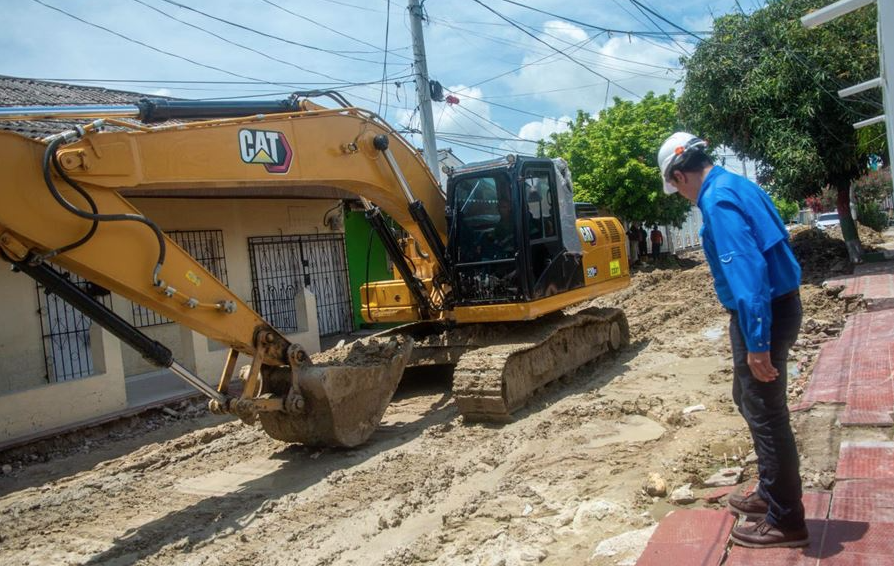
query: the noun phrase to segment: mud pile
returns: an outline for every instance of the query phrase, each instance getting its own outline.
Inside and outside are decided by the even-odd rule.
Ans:
[[[345,346],[333,348],[311,355],[311,361],[318,366],[362,366],[382,364],[390,360],[406,341],[405,337],[395,336],[397,337],[381,338],[372,337],[361,340],[357,340]]]
[[[857,222],[858,233],[860,241],[863,246],[872,246],[884,243],[884,239],[881,233]],[[831,238],[838,239],[843,241],[844,239],[840,226],[833,226],[826,231]]]
[[[802,268],[802,282],[820,284],[828,278],[851,273],[852,267],[849,262],[847,250],[843,239],[830,237],[828,233],[815,229],[802,228],[793,230],[791,239],[792,249]]]

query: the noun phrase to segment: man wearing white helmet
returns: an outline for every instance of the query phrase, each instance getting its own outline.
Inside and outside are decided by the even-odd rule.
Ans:
[[[713,276],[718,299],[731,314],[730,331],[734,365],[733,399],[749,426],[758,460],[759,483],[752,495],[730,495],[729,506],[732,511],[758,521],[733,528],[732,539],[736,544],[752,547],[803,546],[808,544],[808,534],[805,523],[797,449],[789,421],[786,367],[789,350],[795,341],[801,324],[800,267],[791,250],[786,229],[770,198],[761,188],[747,179],[712,164],[706,142],[689,133],[677,132],[668,138],[659,150],[658,160],[666,194],[678,193],[698,206],[703,216],[702,245]]]

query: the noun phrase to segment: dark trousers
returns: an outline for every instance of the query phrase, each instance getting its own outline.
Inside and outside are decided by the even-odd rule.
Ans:
[[[652,245],[652,257],[655,261],[659,258],[661,246],[663,244],[653,242]]]
[[[759,482],[757,492],[770,506],[766,519],[771,525],[785,529],[798,529],[804,526],[804,509],[801,501],[802,493],[797,448],[790,424],[787,400],[787,361],[789,350],[797,338],[801,322],[802,314],[800,298],[794,295],[772,302],[771,361],[780,374],[773,382],[764,383],[754,378],[747,363],[747,350],[735,311],[731,314],[730,329],[734,366],[733,399],[749,426],[758,460]]]

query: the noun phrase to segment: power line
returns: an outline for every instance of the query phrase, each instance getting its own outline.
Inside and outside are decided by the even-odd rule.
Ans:
[[[127,41],[147,48],[162,54],[166,55],[212,70],[224,73],[233,76],[253,81],[257,83],[263,83],[281,86],[287,86],[281,84],[233,72],[216,66],[205,64],[183,56],[167,51],[128,37],[122,34],[100,25],[83,19],[60,8],[47,4],[41,0],[32,0],[32,1],[52,10],[59,12],[75,20],[90,26],[107,32]]]
[[[377,64],[379,62],[354,56],[350,53],[371,53],[363,51],[332,50],[297,42],[254,29],[250,27],[218,17],[175,1],[176,0],[160,0],[178,7],[201,15],[219,22],[271,39],[292,45],[352,60]]]
[[[605,80],[597,83],[592,83],[575,87],[562,88],[539,91],[535,91],[505,95],[495,95],[483,97],[478,99],[486,102],[490,102],[494,99],[515,98],[560,92],[579,90],[600,86],[605,84]],[[654,75],[650,78],[675,81],[680,79]],[[614,82],[634,80],[639,77],[629,77],[622,79],[618,79]]]
[[[519,113],[541,118],[553,120],[556,119],[551,117],[516,108],[511,106],[498,103],[481,98],[472,96],[468,94],[449,91],[450,92],[466,98],[482,102],[486,104],[502,108]]]
[[[644,10],[678,30],[685,35],[690,35],[699,41],[703,40],[700,36],[678,25],[672,21],[666,18],[656,11],[640,2],[639,0],[631,0],[629,1],[642,10]],[[663,32],[667,35],[670,35],[670,32]]]
[[[640,18],[636,13],[630,10],[619,0],[612,0],[615,5],[616,5],[633,19],[644,26],[648,27],[648,24],[642,20]],[[662,43],[658,43],[642,35],[641,39],[654,46],[679,56],[681,53]]]
[[[510,131],[498,124],[476,112],[468,108],[461,108],[463,111],[468,112],[490,124],[512,137],[519,140],[523,139],[514,133]]]
[[[492,42],[524,48],[530,50],[530,46],[514,41],[510,41],[496,36],[467,29],[455,24],[463,23],[440,18],[428,18],[432,23],[444,26],[472,36],[478,39],[485,39]],[[584,47],[580,49],[598,56],[634,64],[657,69],[672,70],[682,70],[678,67],[670,67],[643,62],[607,54],[597,50]],[[547,34],[569,45],[578,45],[580,42],[576,44],[554,35]],[[593,39],[597,38],[607,32],[599,32]],[[535,29],[537,28],[523,24],[529,29]],[[505,26],[505,23],[498,23],[494,24]],[[483,25],[487,22],[474,22]],[[544,25],[544,29],[549,29],[550,26]]]
[[[649,16],[649,12],[646,11],[642,4],[641,4],[635,0],[630,0],[633,5],[653,24],[655,28],[662,32],[673,43],[679,47],[686,56],[691,56],[691,52],[684,47],[668,32],[662,28]]]
[[[565,52],[551,45],[523,28],[512,20],[486,5],[480,0],[472,0],[499,17],[532,38],[561,54],[572,62],[593,74],[602,78],[611,83],[609,78],[585,65]],[[641,98],[639,95],[622,86],[617,86],[637,98]]]
[[[440,18],[430,18],[430,22],[453,29],[472,36],[477,39],[482,39],[497,43],[518,47],[530,50],[530,46],[517,42],[507,40],[492,35],[466,29],[456,25],[457,22],[453,22]],[[604,53],[591,48],[581,47],[581,50],[604,58],[611,59],[657,69],[677,71],[682,70],[680,67],[671,67],[651,64]],[[582,42],[574,43],[570,42],[558,36],[546,33],[550,36],[568,45],[580,45]],[[595,37],[591,38],[587,42],[592,41],[607,32],[600,32]],[[605,66],[605,63],[595,63],[579,57],[582,61]],[[529,29],[537,31],[533,26],[523,25]],[[656,44],[643,38],[639,38],[655,46]],[[615,69],[630,72],[628,69],[619,69]],[[508,25],[503,22],[496,25]],[[544,25],[544,29],[549,29],[549,26]],[[544,53],[540,49],[536,53]],[[555,52],[550,54],[555,57]]]
[[[387,73],[388,44],[389,40],[390,20],[390,0],[387,0],[385,35],[385,49],[382,73],[382,84],[379,97],[379,101],[377,110],[377,114],[381,115],[382,100],[385,92],[385,81]],[[386,102],[386,116],[388,111],[387,100]]]
[[[649,31],[642,31],[622,30],[607,28],[560,15],[533,7],[514,0],[501,0],[504,2],[546,15],[576,24],[585,27],[598,30],[604,32],[624,35],[639,36],[647,36],[664,35],[664,33],[653,32]],[[684,33],[692,35],[692,33],[684,30]],[[698,32],[707,35],[711,32]]]
[[[630,73],[634,75],[639,74],[642,76],[647,76],[642,73],[630,69],[609,65],[604,62],[598,61],[594,61],[577,56],[577,59],[582,62],[601,67],[610,70],[620,71]],[[577,45],[563,38],[545,31],[548,27],[544,26],[543,34],[569,46]],[[580,50],[600,56],[602,55],[600,52],[581,46]],[[534,32],[541,32],[538,28],[518,22],[516,22]],[[594,39],[605,32],[603,32],[592,38]],[[671,69],[668,67],[658,67],[664,69]]]
[[[310,18],[292,11],[270,0],[259,0],[300,19],[309,22],[317,26],[332,32],[338,35],[375,49],[378,51],[382,51],[382,49],[371,43],[367,42],[348,34],[346,34],[334,28],[328,26]],[[394,55],[408,60],[412,60],[411,58],[395,53]],[[387,52],[388,48],[386,40],[385,52]],[[390,0],[389,1],[389,11],[388,15],[390,18]]]
[[[516,72],[524,68],[535,65],[541,62],[556,56],[556,53],[552,53],[532,62],[523,64],[508,71],[504,72],[492,77],[475,83],[467,87],[469,89],[486,83]],[[589,37],[575,45],[583,45],[588,42],[592,41],[595,37],[591,38]]]
[[[535,143],[535,144],[539,142],[539,140],[533,140],[522,138],[487,136],[467,134],[452,132],[437,132],[435,133],[444,136],[451,136],[466,137],[478,139],[490,140]]]
[[[162,15],[167,18],[180,23],[212,36],[226,43],[246,50],[279,63],[284,64],[308,73],[335,80],[341,80],[330,75],[314,71],[285,60],[277,58],[273,56],[256,49],[228,39],[211,31],[176,17],[148,4],[143,0],[132,0],[135,2]]]

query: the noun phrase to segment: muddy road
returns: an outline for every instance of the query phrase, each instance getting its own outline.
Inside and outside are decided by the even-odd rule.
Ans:
[[[710,492],[701,482],[721,467],[743,465],[753,475],[748,434],[730,399],[728,316],[715,301],[707,267],[696,260],[635,274],[633,287],[598,303],[624,308],[630,321],[632,345],[619,355],[585,367],[545,389],[508,425],[464,424],[453,405],[448,377],[434,373],[415,373],[403,382],[380,427],[366,446],[348,450],[315,450],[271,440],[259,429],[206,414],[197,403],[129,422],[127,426],[71,435],[59,443],[43,443],[0,456],[7,466],[0,480],[0,564],[19,565],[351,565],[470,564],[488,566],[592,564],[633,564],[658,519],[674,507],[665,497],[647,497],[642,486],[651,472],[661,474],[669,490],[690,482],[697,496]],[[819,287],[804,286],[806,333],[792,359],[792,394],[796,396],[822,342],[838,331],[847,305]],[[825,481],[830,464],[821,458],[805,468],[807,483]],[[705,408],[685,415],[682,409],[697,405]],[[709,505],[700,499],[689,507]]]

